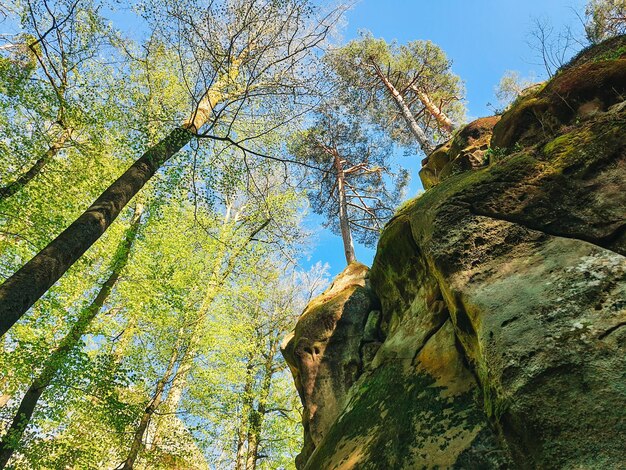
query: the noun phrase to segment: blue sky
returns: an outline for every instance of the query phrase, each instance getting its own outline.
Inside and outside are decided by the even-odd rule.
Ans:
[[[534,76],[538,81],[545,78],[545,73],[528,42],[535,18],[546,19],[557,29],[568,25],[580,31],[582,27],[574,11],[583,12],[586,1],[582,0],[362,0],[347,14],[347,24],[343,36],[345,42],[358,36],[359,30],[367,29],[376,37],[381,37],[389,41],[396,40],[400,43],[418,39],[430,40],[442,47],[452,61],[454,72],[460,76],[465,84],[469,119],[494,114],[487,105],[491,102],[495,104],[494,89],[506,70],[517,70],[524,76]],[[321,230],[318,235],[315,248],[311,254],[310,263],[321,261],[330,264],[330,273],[334,275],[341,271],[345,265],[341,239],[327,230]],[[417,174],[422,156],[408,156],[398,155],[399,164],[411,170],[412,180],[407,197],[413,197],[421,188]],[[356,255],[361,262],[371,265],[375,251],[356,245]]]

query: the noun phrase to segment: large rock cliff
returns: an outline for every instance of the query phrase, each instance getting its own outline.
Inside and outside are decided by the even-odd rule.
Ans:
[[[468,125],[426,159],[421,173],[427,192],[402,207],[384,229],[371,271],[359,264],[350,265],[323,295],[311,303],[283,347],[304,405],[305,446],[297,461],[299,469],[404,469],[437,468],[620,469],[626,467],[626,38],[619,38],[581,54],[550,81],[527,92],[500,117],[485,118]]]

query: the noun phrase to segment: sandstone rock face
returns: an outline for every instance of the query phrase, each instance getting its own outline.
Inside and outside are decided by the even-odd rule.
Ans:
[[[363,279],[344,273],[337,281],[358,285],[315,300],[301,318],[285,351],[305,406],[305,428],[309,444],[298,463],[301,469],[409,469],[432,468],[489,469],[622,469],[626,461],[626,109],[626,61],[620,52],[626,40],[613,42],[582,54],[548,83],[522,98],[494,125],[490,147],[498,157],[451,173],[398,212],[383,231],[371,272],[359,267]],[[309,367],[306,354],[298,352],[297,342],[328,345]],[[435,151],[426,164],[458,158],[451,142]],[[324,380],[325,375],[335,377],[351,363],[360,364],[341,380]],[[326,316],[354,319],[325,321]],[[367,292],[367,301],[360,301],[362,290]],[[321,378],[310,379],[313,369]],[[311,316],[310,312],[335,312]]]
[[[461,172],[478,168],[486,163],[485,154],[489,146],[494,126],[499,120],[501,116],[492,116],[475,120],[458,131],[450,141],[438,147],[422,162],[423,166],[419,173],[420,178],[425,189],[429,189],[448,177]]]
[[[300,318],[294,332],[284,340],[281,350],[289,365],[305,409],[303,420],[305,431],[305,447],[298,459],[299,467],[304,464],[345,406],[348,391],[361,373],[364,365],[361,355],[361,346],[375,344],[375,338],[363,339],[370,311],[376,310],[367,280],[369,269],[360,263],[352,263],[338,276],[327,290],[309,304]]]

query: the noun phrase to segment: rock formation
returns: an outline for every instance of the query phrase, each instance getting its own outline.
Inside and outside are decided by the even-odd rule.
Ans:
[[[409,469],[432,468],[487,469],[617,469],[626,466],[626,38],[618,38],[582,53],[551,80],[518,100],[504,115],[472,122],[426,159],[421,173],[427,192],[402,207],[384,229],[371,271],[359,264],[351,264],[325,293],[309,305],[284,345],[284,352],[304,404],[305,446],[296,464],[304,469]]]

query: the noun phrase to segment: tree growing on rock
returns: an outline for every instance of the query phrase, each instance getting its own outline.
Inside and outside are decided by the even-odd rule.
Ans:
[[[511,71],[509,70],[503,75],[495,89],[495,95],[503,109],[506,108],[517,98],[524,93],[524,91],[537,82],[531,78],[522,77],[518,71]]]
[[[463,119],[464,109],[462,104],[463,90],[460,80],[451,70],[451,63],[442,50],[430,41],[413,41],[405,45],[389,44],[383,39],[377,39],[365,32],[361,38],[329,53],[327,59],[342,81],[341,86],[347,89],[360,109],[365,110],[369,118],[383,126],[395,138],[407,143],[417,143],[423,152],[427,154],[433,150],[435,141],[450,135],[456,124]]]
[[[600,42],[605,39],[623,34],[626,34],[626,0],[592,0],[586,5],[585,15],[587,20],[585,24],[585,30],[588,40],[594,44]]]
[[[319,168],[319,173],[315,171],[309,174],[312,187],[309,196],[314,212],[325,217],[329,228],[342,236],[345,256],[348,264],[356,260],[354,249],[353,236],[368,247],[374,245],[385,222],[391,217],[408,181],[407,170],[394,171],[391,164],[392,142],[389,138],[344,109],[336,108],[326,108],[320,112],[314,125],[302,133],[292,142],[291,151],[298,160]]]

